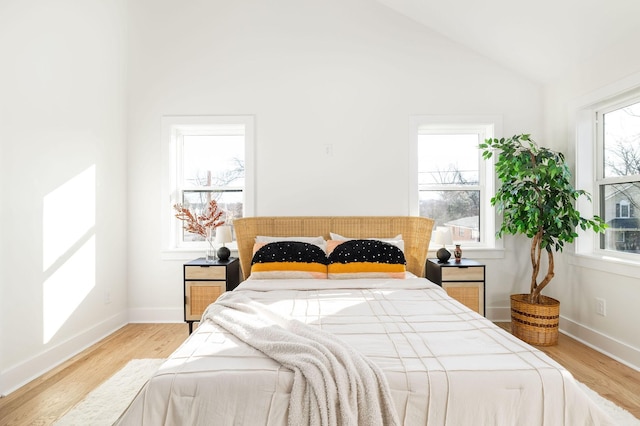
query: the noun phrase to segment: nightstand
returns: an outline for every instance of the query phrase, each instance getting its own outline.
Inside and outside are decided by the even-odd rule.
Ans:
[[[485,314],[485,265],[470,259],[463,259],[459,262],[451,260],[447,263],[439,263],[437,259],[428,259],[426,267],[426,278],[435,283],[443,287],[451,297],[457,300],[466,306],[484,316]]]
[[[193,329],[193,322],[199,322],[208,305],[212,303],[224,292],[233,290],[240,283],[240,273],[239,260],[236,258],[230,258],[225,261],[217,260],[208,262],[203,258],[199,258],[191,261],[183,265],[184,294],[184,320],[189,324],[189,334]]]

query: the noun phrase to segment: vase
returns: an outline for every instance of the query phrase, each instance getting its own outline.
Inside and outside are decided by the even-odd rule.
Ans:
[[[205,252],[205,261],[208,262],[214,262],[216,258],[216,251],[215,249],[211,247],[207,247],[206,251]]]
[[[460,244],[456,244],[454,251],[455,262],[460,262],[462,258],[462,251],[461,246]]]
[[[207,244],[205,251],[205,257],[204,257],[206,262],[214,262],[216,258],[216,251],[214,247],[214,243],[213,239],[211,235],[211,231],[208,231],[207,235],[205,238],[205,240]]]

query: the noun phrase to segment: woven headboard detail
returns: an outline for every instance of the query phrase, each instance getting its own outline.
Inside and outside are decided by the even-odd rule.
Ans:
[[[428,218],[408,216],[308,216],[286,217],[274,216],[270,217],[251,217],[235,219],[234,224],[243,276],[247,278],[250,274],[255,237],[259,235],[283,237],[288,236],[306,236],[310,237],[321,236],[328,240],[331,232],[348,237],[359,238],[390,238],[402,233],[407,264],[407,270],[418,276],[423,277],[428,248],[434,221]]]

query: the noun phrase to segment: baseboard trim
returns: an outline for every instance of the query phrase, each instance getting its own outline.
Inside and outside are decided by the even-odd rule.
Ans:
[[[485,314],[486,318],[494,322],[511,322],[511,316],[510,307],[486,307],[486,311]]]
[[[116,331],[128,323],[126,312],[120,312],[88,329],[70,337],[66,340],[54,346],[50,347],[38,354],[1,372],[0,373],[0,395],[7,395],[56,367]]]
[[[564,334],[599,352],[604,354],[617,361],[637,371],[640,371],[640,349],[634,347],[610,337],[561,315],[560,322],[559,331]],[[487,309],[487,318],[494,322],[510,322],[510,307],[492,307]]]
[[[640,349],[631,346],[574,321],[561,315],[560,318],[560,332],[594,349],[637,371],[640,371]]]

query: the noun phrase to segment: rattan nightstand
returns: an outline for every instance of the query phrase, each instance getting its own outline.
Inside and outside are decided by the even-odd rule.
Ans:
[[[200,321],[201,317],[208,305],[212,303],[223,293],[234,289],[239,284],[240,280],[239,260],[236,258],[230,258],[225,261],[217,260],[212,262],[208,262],[203,258],[199,258],[184,264],[184,320],[189,324],[189,334],[193,329],[193,323]]]
[[[426,278],[435,283],[443,287],[449,295],[471,309],[484,316],[485,314],[485,265],[470,259],[463,259],[459,262],[451,260],[447,263],[439,263],[437,259],[428,259],[426,267]]]

